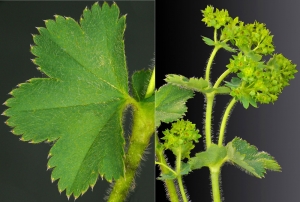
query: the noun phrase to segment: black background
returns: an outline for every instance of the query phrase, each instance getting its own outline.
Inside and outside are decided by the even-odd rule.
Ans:
[[[227,9],[232,17],[239,16],[239,19],[249,24],[256,20],[265,24],[274,36],[275,52],[281,53],[295,63],[300,65],[300,29],[299,14],[300,2],[292,0],[253,0],[249,1],[231,0],[224,1],[211,0],[185,1],[169,3],[162,1],[156,3],[157,23],[157,36],[156,61],[157,69],[156,86],[158,87],[164,84],[165,74],[181,74],[187,77],[203,77],[206,64],[212,48],[205,45],[201,38],[203,36],[213,38],[213,28],[207,28],[203,22],[200,10],[205,9],[206,5],[212,5],[216,8]],[[239,102],[234,109],[228,123],[225,143],[229,142],[236,136],[242,137],[250,143],[257,146],[259,150],[265,151],[273,155],[282,167],[282,172],[267,172],[265,179],[259,179],[246,174],[234,166],[226,165],[222,168],[222,189],[225,202],[270,202],[299,201],[300,181],[299,145],[300,117],[300,92],[299,88],[300,84],[299,73],[297,73],[296,78],[290,82],[290,86],[286,87],[275,104],[259,105],[258,109],[250,107],[246,111]],[[183,178],[191,201],[201,201],[206,202],[211,201],[211,192],[208,169],[204,168],[193,172],[189,175]],[[186,118],[197,124],[198,129],[203,133],[203,98],[202,94],[197,94],[194,99],[189,100],[187,104],[189,108]],[[212,81],[216,81],[219,75],[226,70],[225,66],[229,63],[230,53],[220,50],[217,55],[211,73]],[[229,96],[217,96],[213,112],[214,135],[218,132],[221,115],[230,98]],[[156,186],[157,201],[167,200],[163,195],[165,189],[161,181],[157,181]],[[203,143],[201,140],[193,152],[199,152],[203,150]],[[168,156],[171,163],[174,160],[169,152]],[[160,131],[168,125],[163,125]]]
[[[35,2],[0,2],[0,100],[1,104],[6,100],[10,97],[8,93],[17,86],[16,85],[34,77],[46,77],[37,70],[35,65],[29,60],[34,57],[30,52],[30,46],[33,42],[31,34],[39,34],[35,27],[45,27],[43,20],[50,19],[54,19],[53,14],[71,17],[78,21],[85,7],[90,8],[95,1],[89,2]],[[19,141],[19,137],[13,135],[8,131],[12,130],[4,124],[6,117],[0,116],[0,202],[59,202],[68,201],[64,191],[60,196],[57,187],[57,182],[51,183],[50,176],[52,171],[46,171],[47,157],[51,144],[41,144],[33,145]],[[154,9],[154,1],[142,2],[116,1],[120,9],[121,15],[127,14],[127,25],[125,33],[125,46],[128,66],[130,75],[136,70],[150,67],[153,62],[154,54],[154,30],[155,26],[154,21],[155,14]],[[144,157],[148,160],[143,161],[137,178],[135,191],[130,196],[129,201],[154,201],[154,186],[155,182],[154,175],[154,163],[153,140],[148,149],[149,154]],[[102,201],[110,184],[100,179],[96,184],[93,192],[89,189],[86,194],[75,201],[84,202]],[[1,114],[6,108],[2,105],[0,107]],[[124,130],[128,132],[128,127]]]

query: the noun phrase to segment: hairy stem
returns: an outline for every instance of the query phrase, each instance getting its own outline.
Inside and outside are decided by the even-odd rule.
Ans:
[[[206,148],[209,148],[212,142],[211,139],[211,126],[212,112],[213,102],[215,94],[213,93],[207,93],[206,96],[206,106],[205,123],[205,134]]]
[[[155,162],[155,164],[159,165],[164,167],[176,175],[178,174],[175,172],[175,171],[165,164],[159,162]]]
[[[221,198],[219,182],[220,182],[219,179],[220,171],[220,167],[210,167],[211,180],[212,184],[213,200],[213,202],[221,202]]]
[[[110,202],[118,202],[125,201],[127,195],[133,182],[136,171],[141,161],[144,152],[149,143],[151,137],[155,130],[154,121],[154,105],[152,102],[150,107],[149,104],[136,103],[135,101],[134,105],[133,122],[132,133],[130,139],[129,147],[125,159],[125,176],[117,180],[115,184],[108,200]]]
[[[210,71],[213,61],[214,58],[217,52],[220,48],[220,46],[215,46],[211,54],[206,67],[205,80],[209,82],[210,82]]]
[[[182,179],[181,174],[180,176],[181,166],[181,151],[180,151],[177,156],[176,159],[176,167],[177,179],[178,183],[182,198],[183,202],[187,202],[187,199],[185,191],[183,186]]]
[[[215,83],[213,87],[213,88],[217,88],[221,83],[224,79],[225,78],[232,72],[228,69],[226,71],[222,73]]]
[[[217,42],[217,29],[214,29],[214,42]]]
[[[232,99],[228,105],[223,116],[220,128],[220,130],[218,144],[220,147],[223,143],[224,138],[225,130],[229,116],[230,113],[233,107],[237,101],[235,98],[232,98]]]
[[[167,194],[168,195],[171,202],[179,202],[179,200],[176,189],[175,185],[173,180],[165,180],[165,182]],[[163,153],[163,149],[162,149],[157,145],[160,145],[159,139],[156,133],[155,135],[155,149],[157,161],[163,164],[167,165],[167,163]],[[167,174],[169,171],[168,169],[163,166],[160,166],[160,169],[163,174]]]

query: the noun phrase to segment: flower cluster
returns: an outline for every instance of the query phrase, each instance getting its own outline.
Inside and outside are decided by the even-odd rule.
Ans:
[[[202,21],[205,22],[208,27],[213,27],[216,29],[218,29],[223,26],[231,19],[229,16],[228,11],[223,9],[221,10],[216,9],[216,11],[214,11],[214,7],[208,5],[206,9],[202,11],[204,17]]]
[[[189,121],[186,121],[181,119],[173,123],[172,124],[172,128],[167,130],[163,131],[164,137],[161,139],[165,140],[164,145],[165,149],[169,149],[175,154],[173,155],[178,156],[180,153],[182,159],[186,158],[190,158],[190,152],[194,147],[193,141],[198,143],[198,139],[202,136],[199,134],[199,130],[195,129],[195,124],[193,124]]]
[[[202,11],[204,17],[202,21],[204,21],[208,27],[213,27],[216,29],[220,29],[220,43],[225,43],[229,40],[232,45],[239,49],[237,55],[234,55],[227,67],[232,73],[236,73],[240,80],[240,82],[235,82],[235,84],[227,82],[227,84],[232,90],[230,94],[234,97],[242,102],[246,109],[250,102],[251,105],[256,106],[256,102],[264,103],[268,103],[276,101],[283,88],[288,85],[290,80],[294,78],[294,74],[297,72],[296,65],[286,58],[281,54],[276,54],[272,55],[274,51],[273,37],[263,23],[256,22],[248,24],[245,24],[236,17],[234,19],[229,16],[227,10],[216,10],[211,6],[207,6],[205,10]],[[263,61],[263,56],[266,56],[271,54],[271,59],[267,62]]]
[[[215,9],[211,6],[207,6],[205,10],[202,10],[203,16],[202,21],[209,27],[214,27],[216,30],[221,28],[221,32],[220,41],[231,41],[232,45],[236,45],[239,49],[247,52],[251,50],[255,51],[255,53],[266,55],[271,54],[274,50],[273,42],[273,37],[263,23],[256,22],[248,24],[244,24],[244,22],[240,21],[238,17],[234,18],[230,17],[227,10],[222,9],[222,10]]]
[[[245,99],[249,99],[253,98],[255,101],[266,104],[277,100],[278,96],[282,91],[284,87],[289,85],[289,81],[294,78],[294,74],[298,71],[295,69],[296,65],[292,64],[291,61],[286,58],[281,54],[274,54],[272,58],[265,64],[264,62],[256,61],[244,55],[240,52],[237,56],[233,56],[233,58],[227,66],[231,71],[237,73],[237,75],[241,80],[240,85],[236,86],[229,86],[232,90],[230,94],[239,100]]]
[[[268,55],[273,53],[274,52],[273,39],[273,35],[270,35],[270,31],[265,27],[265,24],[257,22],[256,22],[249,24],[244,25],[241,21],[240,26],[236,35],[234,38],[234,44],[232,45],[236,45],[240,50],[246,51],[250,51],[251,50],[258,54]]]

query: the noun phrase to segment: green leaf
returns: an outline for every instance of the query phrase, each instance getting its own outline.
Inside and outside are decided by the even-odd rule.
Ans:
[[[249,98],[249,102],[253,107],[257,108],[257,104],[255,100],[256,99],[253,99],[250,95]]]
[[[236,77],[233,77],[230,82],[225,81],[226,84],[224,85],[230,87],[232,89],[238,88],[240,86],[241,82],[242,82],[240,78]]]
[[[187,109],[186,104],[185,106],[186,101],[194,96],[193,92],[190,90],[180,88],[176,86],[174,86],[170,84],[163,85],[165,86],[160,87],[158,91],[156,91],[155,96],[155,127],[159,127],[161,122],[169,123],[183,117]]]
[[[262,58],[262,56],[258,54],[254,53],[256,52],[251,51],[246,54],[245,55],[249,57],[254,61],[258,61],[257,62],[261,60]]]
[[[203,41],[208,45],[211,46],[215,46],[215,43],[212,39],[202,36]]]
[[[228,161],[233,163],[243,169],[248,173],[253,175],[259,178],[262,178],[266,172],[266,168],[267,169],[275,171],[281,171],[281,167],[280,166],[272,156],[265,152],[258,152],[257,148],[255,146],[251,145],[244,140],[241,139],[236,137],[232,141],[228,143],[226,147],[227,149],[227,157]]]
[[[222,42],[218,44],[222,45],[221,46],[221,47],[230,52],[236,52],[236,50],[228,45],[226,42]]]
[[[209,86],[208,82],[202,78],[191,78],[189,79],[181,75],[169,74],[168,76],[167,74],[165,81],[173,85],[179,86],[190,90],[201,92],[206,92],[209,90],[213,91],[213,89],[208,88]]]
[[[183,162],[181,162],[180,176],[181,175],[185,175],[190,174],[188,173],[192,171],[191,169],[191,165],[187,163]],[[177,178],[177,175],[175,173],[171,172],[170,172],[166,174],[161,174],[161,176],[156,179],[164,181],[167,180],[173,180]]]
[[[190,171],[191,173],[191,165],[187,163],[183,162],[181,162],[181,168],[180,175],[187,175]]]
[[[242,103],[244,108],[247,109],[249,106],[249,99],[248,101],[247,97],[243,96],[241,97],[241,101]]]
[[[123,37],[125,28],[125,16],[119,17],[119,9],[115,3],[110,7],[106,2],[101,8],[96,2],[90,10],[85,9],[79,24],[71,18],[56,15],[54,20],[46,20],[46,28],[37,28],[40,34],[34,36],[35,46],[32,46],[31,51],[37,58],[32,61],[50,78],[34,78],[21,85],[10,93],[14,96],[6,101],[6,105],[10,108],[3,113],[10,118],[5,122],[13,128],[13,134],[22,135],[21,140],[36,143],[44,141],[55,142],[49,154],[48,168],[53,168],[51,177],[53,181],[58,180],[58,187],[60,192],[66,190],[67,197],[73,194],[75,198],[86,192],[89,187],[93,187],[100,175],[110,181],[117,179],[124,175],[124,143],[122,124],[122,113],[129,99],[127,71],[125,58]]]
[[[219,146],[215,144],[211,144],[211,145],[206,151],[197,153],[195,156],[195,157],[190,158],[189,163],[191,167],[191,170],[198,169],[199,169],[205,166],[208,167],[219,165],[222,165],[227,154],[226,149],[224,146]]]
[[[132,83],[133,95],[136,100],[139,101],[144,99],[147,91],[148,84],[152,74],[152,70],[139,70],[141,71],[136,71],[132,76]]]
[[[177,175],[174,174],[176,173],[170,172],[166,174],[161,174],[161,176],[156,178],[159,180],[163,180],[161,181],[169,180],[173,180],[177,178]]]

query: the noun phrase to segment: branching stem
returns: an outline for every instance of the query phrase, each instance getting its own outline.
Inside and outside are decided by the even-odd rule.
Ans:
[[[232,98],[232,99],[228,105],[223,116],[220,128],[220,130],[218,144],[220,147],[223,143],[224,138],[225,130],[229,116],[230,113],[233,107],[237,101],[235,98]]]
[[[165,164],[159,162],[155,162],[155,164],[160,165],[166,168],[170,171],[176,175],[178,174],[175,172],[175,171]]]
[[[165,182],[167,194],[168,195],[171,202],[179,202],[179,200],[176,189],[175,185],[173,180],[167,180],[163,181]],[[163,149],[159,148],[160,143],[159,138],[157,134],[155,134],[155,150],[157,161],[161,163],[162,164],[167,165],[167,162],[165,158],[163,153]],[[163,166],[160,165],[161,172],[164,174],[166,174],[170,171],[168,169]]]
[[[178,154],[176,158],[176,167],[177,179],[179,187],[183,202],[187,202],[187,197],[183,186],[181,174],[180,175],[181,167],[181,148],[179,153],[178,151]]]
[[[125,170],[126,168],[125,176],[120,178],[116,181],[112,191],[108,200],[108,202],[116,202],[125,201],[127,195],[129,191],[135,175],[137,169],[141,161],[144,152],[149,143],[151,137],[155,130],[154,121],[154,103],[153,106],[143,106],[141,103],[133,102],[133,106],[134,110],[132,133],[130,137],[130,141],[128,150],[125,159]]]
[[[214,58],[217,52],[220,48],[220,46],[215,46],[211,54],[206,67],[205,78],[206,81],[210,82],[210,71],[213,61]]]
[[[222,73],[215,83],[213,87],[214,88],[220,87],[219,86],[224,79],[225,78],[232,72],[228,69],[226,71]]]

